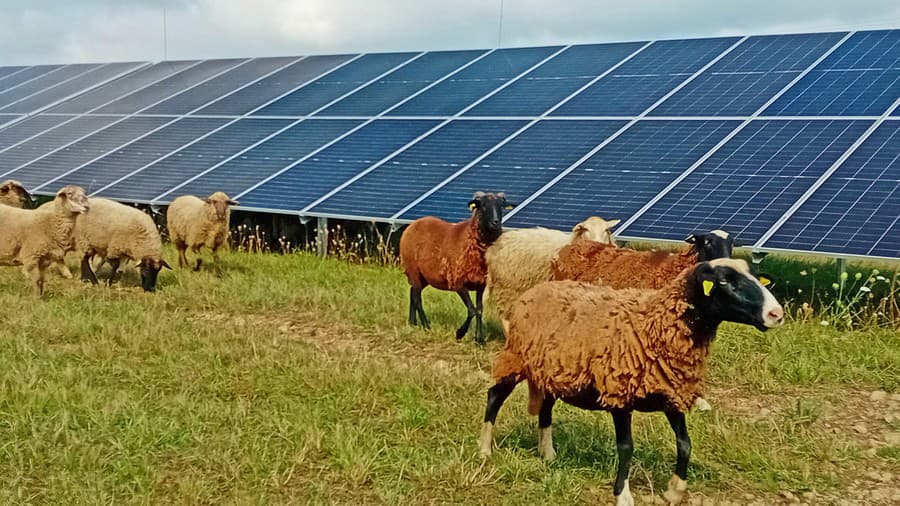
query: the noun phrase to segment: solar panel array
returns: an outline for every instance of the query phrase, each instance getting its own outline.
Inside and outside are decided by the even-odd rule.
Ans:
[[[519,205],[505,218],[507,227],[543,226],[566,229],[590,215],[624,219],[615,233],[622,239],[679,240],[696,229],[725,228],[756,249],[899,258],[900,247],[900,30],[757,36],[504,49],[128,63],[0,67],[0,179],[14,178],[36,193],[49,194],[65,184],[79,184],[94,194],[124,201],[165,205],[179,195],[226,191],[246,210],[403,223],[431,213],[452,221],[467,217],[466,204],[474,191],[503,191]]]

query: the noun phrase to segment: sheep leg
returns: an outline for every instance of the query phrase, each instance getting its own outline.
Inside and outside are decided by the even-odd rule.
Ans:
[[[666,412],[665,414],[676,437],[677,459],[675,473],[670,480],[664,496],[671,504],[678,504],[683,500],[687,489],[686,475],[691,452],[691,443],[686,424],[685,414],[680,412]]]
[[[465,336],[469,329],[471,321],[476,314],[476,310],[467,291],[465,289],[457,291],[457,293],[467,307],[467,316],[465,322],[456,330],[456,339],[461,339]],[[476,334],[476,340],[478,337]]]
[[[417,303],[416,287],[410,286],[409,305],[409,323],[412,327],[417,325],[417,319],[416,317],[418,308]],[[421,292],[419,289],[419,296]]]
[[[485,457],[492,455],[492,432],[499,410],[507,398],[512,392],[518,383],[514,377],[509,376],[502,379],[488,390],[487,403],[480,439],[480,454]]]
[[[192,253],[193,253],[197,256],[196,260],[196,264],[194,268],[192,269],[196,272],[199,272],[201,267],[202,262],[202,258],[200,256],[200,247],[191,247]]]
[[[189,264],[186,255],[187,245],[181,242],[176,242],[176,248],[178,249],[179,257],[178,264],[179,262],[179,268],[186,268]]]
[[[548,395],[544,397],[543,401],[540,408],[538,426],[538,449],[539,453],[544,460],[549,462],[555,459],[556,453],[553,446],[552,435],[552,412],[556,399]]]
[[[483,327],[483,321],[482,317],[483,313],[483,299],[484,289],[483,287],[476,290],[476,298],[475,305],[476,315],[475,313],[476,321],[476,332],[475,341],[479,343],[484,343],[485,337]]]
[[[412,325],[416,325],[415,314],[418,314],[419,323],[423,328],[428,329],[430,328],[430,324],[425,314],[421,295],[424,287],[415,286],[411,286],[410,295],[410,322]]]
[[[615,430],[617,451],[618,455],[618,466],[615,484],[614,485],[614,494],[616,498],[616,506],[631,506],[635,504],[628,485],[628,478],[633,450],[633,445],[631,428],[632,418],[632,411],[617,410],[611,412],[613,419]]]
[[[42,298],[45,283],[44,276],[46,265],[40,261],[35,265],[30,265],[25,268],[26,272],[32,281],[33,285],[33,293],[35,297]]]
[[[221,276],[223,272],[222,269],[220,259],[218,252],[218,248],[213,248],[212,253],[215,271],[216,271],[217,275]]]
[[[98,280],[91,266],[90,261],[93,256],[92,252],[87,252],[82,259],[81,266],[81,280],[83,281],[92,283],[94,285],[98,285]]]
[[[107,261],[110,265],[112,270],[111,271],[110,277],[108,281],[108,285],[110,286],[116,281],[116,277],[118,273],[118,270],[121,264],[121,259],[117,258],[112,259],[107,259]]]

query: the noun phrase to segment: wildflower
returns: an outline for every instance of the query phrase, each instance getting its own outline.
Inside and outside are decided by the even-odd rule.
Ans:
[[[833,282],[832,287],[834,290],[838,290],[839,289],[839,285],[838,283],[834,283]]]
[[[872,274],[877,276],[881,272],[877,269],[873,269]]]
[[[803,290],[802,289],[798,289],[798,293],[803,293]]]
[[[830,323],[826,320],[822,320],[821,322],[820,320],[820,325],[824,326],[828,326],[829,324]]]
[[[841,280],[847,280],[848,278],[848,273],[846,272],[842,272],[840,278],[841,276]]]
[[[878,280],[883,281],[887,281],[885,277],[880,275],[875,278]]]
[[[860,280],[862,276],[863,275],[859,272],[858,271],[855,275],[855,280]]]
[[[871,292],[871,290],[870,288],[866,286],[861,286],[859,290],[866,293]]]
[[[805,276],[807,275],[807,271],[806,270],[802,270],[801,272],[800,270],[800,274],[801,276]]]
[[[817,273],[817,268],[813,267],[811,270],[812,273],[815,274]]]

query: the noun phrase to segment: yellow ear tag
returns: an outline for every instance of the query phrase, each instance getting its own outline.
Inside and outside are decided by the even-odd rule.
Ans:
[[[469,207],[470,210],[475,210],[476,206],[476,204],[474,203],[470,203],[468,207]]]
[[[515,207],[513,206],[514,205],[508,204],[503,208],[508,211],[509,210],[511,210]]]
[[[709,296],[714,285],[713,281],[706,280],[704,281],[703,282],[703,288],[704,294],[705,296]]]
[[[760,280],[761,285],[765,287],[771,284],[772,282],[771,280],[765,277],[759,277],[759,282]]]

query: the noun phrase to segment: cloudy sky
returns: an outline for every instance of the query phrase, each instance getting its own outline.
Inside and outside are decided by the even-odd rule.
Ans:
[[[475,48],[511,46],[725,35],[887,28],[900,27],[900,2],[893,0],[543,0],[503,0],[502,38],[499,29],[500,0],[3,0],[0,15],[0,65],[123,60],[158,60],[163,58],[163,9],[166,13],[168,58],[183,59],[236,56],[259,56],[376,51]]]

